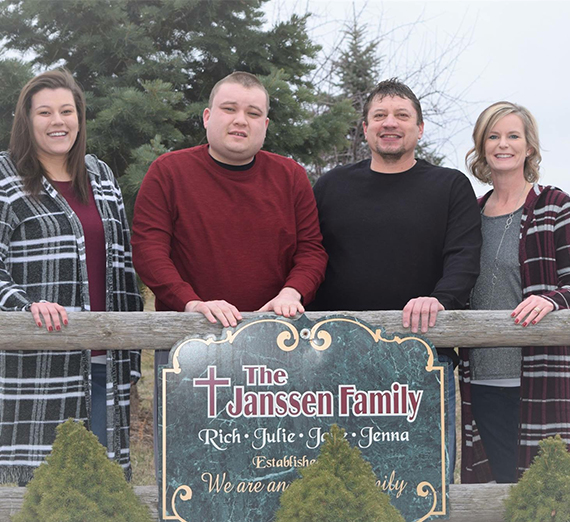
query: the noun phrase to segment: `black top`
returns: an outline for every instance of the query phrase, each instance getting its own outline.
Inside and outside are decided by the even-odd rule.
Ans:
[[[355,164],[336,168],[321,177],[314,187],[324,244],[329,257],[325,280],[318,292],[316,300],[309,308],[315,310],[401,310],[410,299],[421,296],[435,296],[447,310],[464,308],[478,275],[481,243],[480,212],[472,187],[465,175],[456,170],[434,166],[420,159],[409,171],[393,174],[380,173],[370,170],[370,159]]]

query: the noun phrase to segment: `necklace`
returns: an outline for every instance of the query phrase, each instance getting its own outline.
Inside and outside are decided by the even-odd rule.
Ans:
[[[508,215],[506,220],[504,229],[497,250],[492,266],[491,281],[491,293],[490,300],[493,304],[496,283],[498,279],[499,265],[499,254],[505,238],[506,234],[508,230],[512,224],[514,215],[519,209],[519,202],[523,196],[527,186],[526,180],[522,191],[516,201],[515,209]],[[486,206],[486,202],[481,211],[482,215],[484,211]]]

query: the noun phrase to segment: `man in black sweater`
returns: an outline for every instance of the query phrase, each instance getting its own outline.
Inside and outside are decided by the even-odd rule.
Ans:
[[[434,326],[439,310],[463,309],[478,275],[481,242],[480,213],[472,187],[465,175],[456,170],[436,166],[414,157],[415,148],[423,133],[424,125],[420,103],[412,91],[399,81],[394,79],[381,82],[368,98],[363,111],[363,128],[371,153],[371,158],[351,165],[337,167],[321,177],[314,187],[324,245],[329,257],[325,279],[311,310],[403,310],[403,327],[424,333]],[[439,361],[449,365],[448,440],[452,473],[455,456],[455,394],[453,370],[458,358],[452,349],[438,349]]]

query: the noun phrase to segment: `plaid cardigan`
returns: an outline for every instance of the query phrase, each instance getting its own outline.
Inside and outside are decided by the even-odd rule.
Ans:
[[[32,302],[43,300],[60,303],[69,311],[90,311],[84,236],[80,221],[65,200],[47,180],[43,179],[43,190],[38,198],[32,198],[24,191],[23,183],[7,153],[0,153],[0,310],[19,311],[27,309]],[[0,351],[0,482],[24,482],[30,480],[34,470],[50,452],[57,426],[69,417],[84,421],[88,427],[91,412],[90,351]],[[102,220],[105,235],[107,266],[106,289],[107,311],[137,311],[143,308],[132,263],[128,226],[120,190],[109,167],[94,156],[86,156],[86,165],[96,205]],[[140,375],[140,353],[133,351],[107,351],[107,404],[108,456],[120,464],[129,478],[131,473],[129,448],[130,380]],[[30,316],[30,328],[34,324]]]
[[[555,310],[570,308],[570,196],[554,187],[534,185],[524,204],[519,240],[519,258],[524,299],[533,294],[542,296],[552,302]],[[521,475],[529,466],[538,450],[538,441],[559,434],[570,445],[570,346],[549,347],[536,346],[522,348],[521,389],[517,475]],[[462,462],[461,483],[481,483],[493,481],[493,477],[471,409],[469,356],[468,349],[460,349],[460,384],[462,399]],[[492,192],[479,199],[482,208]]]

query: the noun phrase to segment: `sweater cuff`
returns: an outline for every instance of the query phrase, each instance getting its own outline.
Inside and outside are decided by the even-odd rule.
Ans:
[[[310,279],[306,278],[302,278],[297,276],[287,280],[283,286],[284,287],[289,287],[293,288],[301,294],[301,303],[305,306],[309,303],[314,300],[318,286],[313,283]]]
[[[182,297],[179,302],[177,307],[176,310],[180,312],[184,312],[186,304],[191,301],[202,301],[202,299],[198,296],[196,294],[192,293]]]
[[[180,286],[176,291],[163,291],[155,294],[156,299],[168,310],[179,312],[184,312],[185,306],[189,301],[198,300],[202,300],[193,290],[190,285],[185,284]]]
[[[548,294],[541,295],[539,296],[547,300],[552,303],[554,307],[553,311],[557,311],[557,310],[561,309],[560,303],[558,302],[557,297],[558,299],[562,298],[563,302],[567,304],[567,301],[560,293],[556,292],[552,292]],[[566,308],[566,306],[563,307]]]

